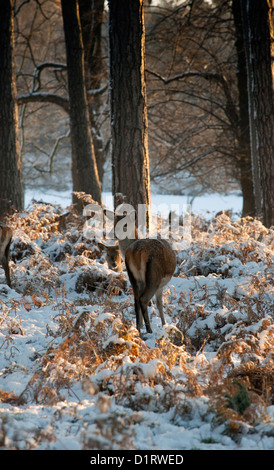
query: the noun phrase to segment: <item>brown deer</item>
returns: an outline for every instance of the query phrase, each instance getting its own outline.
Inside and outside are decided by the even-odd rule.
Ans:
[[[99,242],[98,245],[102,250],[106,251],[106,259],[109,269],[111,269],[115,271],[121,271],[122,269],[121,260],[122,262],[119,246],[118,244],[112,245],[106,245],[105,243]]]
[[[9,266],[9,262],[10,246],[12,238],[13,232],[11,228],[5,225],[0,225],[0,263],[3,267],[5,274],[6,280],[9,287],[11,287],[10,271]]]
[[[112,246],[103,245],[107,252],[107,258],[108,266],[113,269],[114,261],[113,254],[115,254],[116,259],[121,267],[121,258],[119,258],[119,250],[124,258],[127,271],[132,288],[133,288],[137,329],[140,331],[144,320],[147,332],[152,333],[147,311],[148,305],[153,296],[156,295],[156,304],[160,314],[162,325],[165,324],[162,301],[162,295],[164,286],[169,282],[176,268],[176,256],[167,240],[161,239],[139,239],[138,232],[135,225],[135,214],[129,216],[131,223],[128,224],[127,238],[118,237],[118,245]],[[115,226],[124,217],[120,215],[115,215]]]

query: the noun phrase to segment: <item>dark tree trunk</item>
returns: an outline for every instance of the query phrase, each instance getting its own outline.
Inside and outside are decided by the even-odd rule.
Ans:
[[[14,40],[13,17],[13,2],[10,0],[1,0],[0,5],[0,214],[13,208],[20,211],[23,207],[23,194],[21,168],[19,136],[18,133],[18,111],[16,98],[16,91],[15,74],[13,60],[13,46]]]
[[[137,209],[138,204],[150,205],[150,193],[149,162],[147,136],[147,119],[145,73],[144,17],[143,0],[109,0],[109,36],[110,58],[110,79],[112,162],[114,203],[116,208],[117,202],[116,193],[122,193],[126,198],[127,202]]]
[[[86,92],[85,84],[84,61],[84,56],[79,14],[78,4],[77,0],[61,0],[63,18],[66,48],[69,98],[70,104],[70,121],[71,133],[72,155],[72,167],[73,191],[82,191],[91,195],[95,201],[101,204],[101,191],[95,157],[89,119]],[[74,199],[75,204],[80,208],[76,197]]]
[[[104,0],[78,0],[83,42],[85,59],[85,76],[87,89],[95,89],[100,88],[102,75],[102,61],[101,38],[101,34],[104,6]]]
[[[255,202],[253,186],[251,158],[249,125],[248,104],[247,81],[247,76],[246,59],[244,47],[243,27],[241,13],[241,6],[239,0],[232,0],[232,7],[236,37],[235,46],[236,44],[237,58],[237,74],[239,98],[239,112],[238,135],[238,150],[237,161],[240,174],[240,181],[243,199],[243,203],[242,216],[255,216]]]
[[[262,216],[263,223],[268,227],[274,225],[274,131],[274,115],[273,92],[273,84],[271,66],[271,39],[269,18],[270,10],[267,0],[248,2],[241,0],[243,22],[245,25],[245,32],[246,50],[248,70],[248,89],[251,151],[253,170],[253,178],[255,189],[256,210],[258,216]]]
[[[103,72],[102,56],[101,35],[104,6],[104,0],[79,0],[79,8],[83,42],[85,59],[85,77],[87,90],[95,90],[100,89]],[[102,137],[97,122],[97,116],[100,110],[101,104],[101,94],[96,94],[87,97],[90,121],[94,146],[94,150],[100,183],[103,179],[103,168],[106,158]]]

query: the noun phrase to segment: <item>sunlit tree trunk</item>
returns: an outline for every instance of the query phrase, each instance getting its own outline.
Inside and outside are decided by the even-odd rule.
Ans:
[[[272,31],[270,19],[272,4],[271,0],[252,1],[254,2],[241,0],[241,4],[245,35],[247,62],[248,82],[249,113],[251,150],[253,170],[253,179],[255,190],[256,211],[258,216],[261,216],[264,224],[268,227],[274,224],[274,131],[274,115],[273,92],[273,85],[271,65],[271,35]]]
[[[23,207],[23,197],[22,180],[19,142],[17,97],[13,57],[14,33],[13,24],[13,0],[1,0],[0,5],[0,214],[13,208],[20,211]]]
[[[110,81],[112,160],[113,182],[113,194],[121,193],[127,198],[127,202],[137,208],[138,204],[150,205],[150,188],[147,125],[147,110],[145,76],[144,12],[143,7],[143,0],[109,0],[109,36],[110,58]],[[115,196],[115,206],[117,201]]]

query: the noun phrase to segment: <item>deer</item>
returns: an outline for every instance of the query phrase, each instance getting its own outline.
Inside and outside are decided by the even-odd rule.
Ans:
[[[113,270],[114,271],[122,271],[122,263],[121,265],[122,260],[120,252],[119,245],[115,244],[116,245],[106,245],[106,244],[102,242],[98,242],[98,246],[103,250],[106,252],[106,261],[108,265],[108,268]]]
[[[3,267],[5,273],[6,281],[8,286],[11,287],[10,271],[9,266],[10,245],[11,243],[13,232],[11,228],[9,226],[0,224],[0,263]]]
[[[124,238],[118,236],[118,244],[110,246],[103,244],[100,246],[106,250],[108,266],[113,269],[113,265],[121,267],[121,254],[125,261],[126,268],[130,283],[133,289],[136,320],[136,326],[140,334],[144,321],[147,333],[152,333],[148,315],[148,305],[154,294],[156,298],[156,305],[160,315],[162,326],[165,325],[162,300],[163,288],[167,285],[174,273],[176,266],[176,255],[168,241],[163,239],[140,238],[135,223],[135,210],[129,216],[129,221],[127,229],[127,236]],[[118,222],[125,216],[115,214],[115,228]]]

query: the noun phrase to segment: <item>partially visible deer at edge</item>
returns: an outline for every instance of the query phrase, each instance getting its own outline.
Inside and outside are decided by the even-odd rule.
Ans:
[[[165,325],[165,320],[163,311],[162,296],[164,286],[169,282],[176,268],[176,256],[167,240],[161,239],[139,239],[138,232],[134,223],[132,223],[127,238],[118,241],[118,245],[110,246],[101,243],[101,248],[105,249],[107,253],[106,260],[110,269],[121,270],[121,253],[124,258],[127,271],[132,288],[133,287],[137,330],[141,331],[144,319],[147,333],[152,333],[147,310],[150,301],[155,294],[156,298],[156,304],[160,314],[161,321],[163,326]],[[115,216],[115,226],[117,222],[122,216]]]
[[[10,246],[12,238],[13,233],[12,229],[8,226],[0,224],[0,263],[3,267],[5,274],[6,280],[9,287],[11,287],[10,271],[9,264]]]

